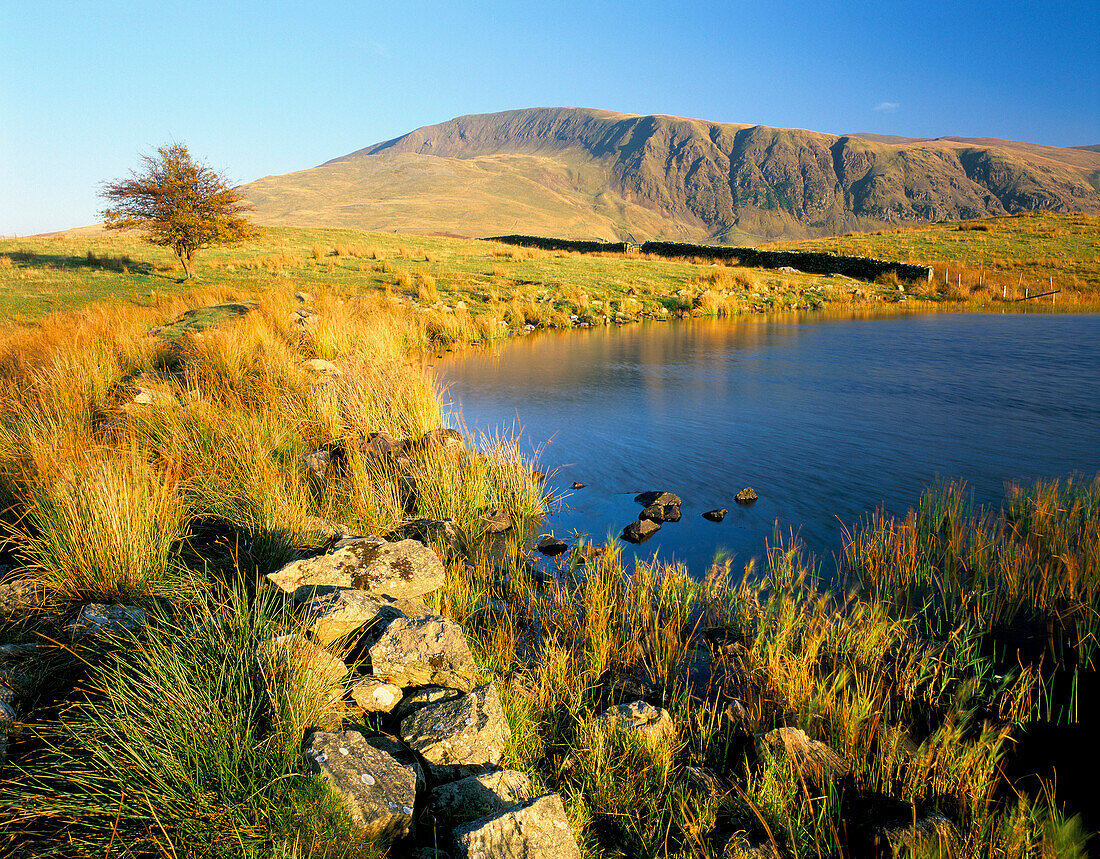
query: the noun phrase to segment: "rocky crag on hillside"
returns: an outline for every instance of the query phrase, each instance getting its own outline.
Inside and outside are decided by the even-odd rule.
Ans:
[[[455,118],[343,156],[310,170],[262,179],[243,188],[262,221],[273,224],[343,226],[410,231],[437,231],[476,236],[520,232],[569,238],[738,242],[829,235],[890,225],[964,219],[1031,211],[1100,212],[1100,154],[1088,148],[1063,148],[981,138],[906,139],[822,133],[660,116],[639,116],[579,108],[537,108]]]

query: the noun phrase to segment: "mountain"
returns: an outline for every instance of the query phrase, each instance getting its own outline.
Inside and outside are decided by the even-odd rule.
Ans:
[[[782,238],[803,238],[910,223],[973,218],[1034,210],[1100,212],[1100,153],[1080,148],[1062,148],[984,138],[913,139],[867,134],[838,136],[802,130],[711,122],[667,116],[638,116],[584,108],[537,108],[461,117],[370,146],[304,171],[260,179],[240,189],[254,205],[258,222],[274,225],[329,226],[479,236],[518,232],[570,238],[704,241],[740,244]]]

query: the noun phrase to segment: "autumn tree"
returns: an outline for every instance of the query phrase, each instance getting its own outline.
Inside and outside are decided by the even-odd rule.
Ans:
[[[171,248],[180,260],[188,279],[195,277],[194,258],[198,251],[212,246],[239,243],[259,236],[259,231],[243,213],[252,210],[237,190],[229,186],[224,178],[208,167],[193,160],[186,146],[178,143],[159,148],[155,156],[143,156],[144,169],[140,172],[131,171],[130,178],[104,184],[102,195],[110,204],[102,211],[108,229],[137,230],[152,244]]]

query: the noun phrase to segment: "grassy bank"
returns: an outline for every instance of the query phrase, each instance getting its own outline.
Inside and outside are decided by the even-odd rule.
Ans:
[[[461,554],[440,546],[448,574],[434,606],[463,624],[485,678],[496,680],[514,734],[505,760],[562,796],[586,856],[846,855],[1082,856],[1085,833],[1046,773],[1018,769],[1016,750],[1041,726],[1075,723],[1077,689],[1095,674],[1100,487],[1055,484],[1015,492],[1002,511],[971,510],[958,487],[931,493],[907,519],[852,523],[845,588],[826,589],[798,545],[775,545],[761,569],[714,568],[702,583],[667,565],[626,572],[616,545],[587,566],[565,559],[551,580],[530,575],[520,557],[544,510],[541,480],[508,439],[460,448],[416,447],[401,475],[358,453],[374,432],[414,438],[443,424],[439,395],[415,355],[440,344],[489,341],[524,326],[691,312],[737,313],[766,292],[808,305],[807,277],[673,261],[546,254],[449,239],[285,229],[259,245],[209,253],[201,285],[177,284],[168,260],[117,237],[19,240],[0,246],[5,307],[38,321],[9,325],[0,344],[0,492],[9,576],[34,576],[43,592],[42,608],[0,619],[2,641],[39,641],[45,648],[7,764],[0,768],[0,851],[20,856],[373,856],[319,781],[297,773],[304,727],[344,724],[353,715],[329,703],[299,675],[268,677],[256,669],[256,643],[296,625],[283,606],[256,593],[258,579],[296,554],[324,546],[329,522],[359,533],[395,534],[412,517],[456,518],[471,538]],[[65,623],[89,600],[142,605],[152,620],[141,632],[91,647],[63,645]],[[634,695],[669,710],[677,734],[654,742],[610,729],[597,717],[608,704]],[[837,303],[885,301],[897,288],[890,284],[837,289]],[[315,449],[344,451],[340,473],[313,474],[301,458]],[[806,760],[768,732],[797,727],[820,743]],[[517,526],[504,548],[487,534],[486,514],[506,512]],[[56,307],[108,296],[112,301],[61,314]],[[773,278],[797,286],[760,291]]]

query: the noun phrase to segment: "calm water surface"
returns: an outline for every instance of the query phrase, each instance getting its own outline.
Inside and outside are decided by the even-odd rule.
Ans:
[[[719,550],[734,554],[740,562],[761,555],[777,526],[785,535],[793,531],[831,567],[842,540],[842,524],[854,524],[878,507],[900,514],[915,504],[925,487],[945,478],[964,478],[979,503],[999,503],[1007,481],[1100,473],[1100,316],[936,314],[870,319],[809,318],[728,322],[693,321],[533,335],[492,350],[450,354],[433,363],[441,382],[450,389],[452,416],[475,434],[516,429],[527,449],[541,448],[540,463],[555,495],[567,495],[546,526],[560,536],[575,530],[601,541],[638,517],[633,495],[648,489],[670,490],[683,497],[683,520],[665,525],[653,539],[626,552],[684,562],[701,573]],[[755,488],[761,499],[750,507],[738,507],[732,496],[745,485]],[[717,506],[730,508],[723,523],[710,523],[700,514]]]

